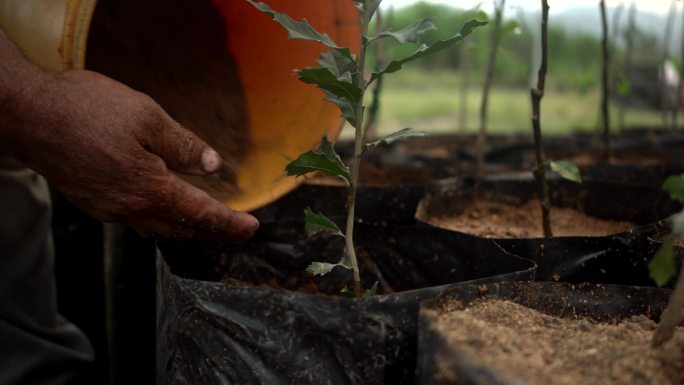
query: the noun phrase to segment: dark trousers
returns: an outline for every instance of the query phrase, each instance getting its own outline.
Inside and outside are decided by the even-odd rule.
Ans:
[[[81,331],[58,314],[53,266],[54,256],[50,227],[51,211],[49,191],[43,178],[0,150],[0,385],[31,384],[66,384],[73,380],[76,373],[94,359],[92,347]]]

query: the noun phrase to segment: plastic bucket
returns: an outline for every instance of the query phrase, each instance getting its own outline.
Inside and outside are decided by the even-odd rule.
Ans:
[[[215,16],[223,20],[225,49],[234,60],[246,108],[250,147],[238,161],[236,176],[237,186],[226,185],[210,188],[201,183],[196,183],[230,206],[240,210],[251,210],[267,204],[296,187],[299,181],[285,176],[284,166],[301,153],[316,146],[324,134],[333,139],[337,137],[343,122],[336,108],[323,100],[324,95],[314,87],[300,82],[293,74],[294,69],[313,65],[324,47],[314,42],[287,39],[287,32],[244,0],[159,1],[158,12],[167,12],[170,7],[212,7]],[[111,1],[81,0],[0,0],[0,25],[31,60],[47,68],[60,71],[90,67],[86,61],[89,33],[100,19],[97,14]],[[293,1],[281,0],[269,0],[269,4],[276,10],[287,13],[296,19],[305,18],[317,29],[330,35],[338,44],[358,49],[358,13],[353,3],[330,0]],[[189,20],[192,25],[187,31],[204,29],[206,25],[203,19]],[[183,10],[168,18],[169,28],[186,14]],[[139,74],[153,74],[154,70],[143,65],[133,69]],[[142,40],[155,37],[149,35],[136,37]],[[201,103],[197,102],[191,108],[202,109]],[[116,4],[135,3],[131,0],[124,0]],[[174,66],[175,62],[167,62],[167,66]]]

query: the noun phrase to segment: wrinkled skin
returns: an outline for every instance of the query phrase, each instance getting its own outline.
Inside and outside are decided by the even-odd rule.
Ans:
[[[0,118],[0,145],[42,175],[76,205],[100,220],[131,225],[144,235],[168,238],[179,238],[206,241],[228,241],[250,237],[258,226],[257,220],[248,214],[234,211],[184,181],[173,172],[189,175],[205,175],[217,170],[221,163],[220,156],[204,142],[172,119],[151,98],[109,78],[90,71],[74,71],[58,74],[43,71],[24,59],[16,57],[15,48],[0,29],[0,91]]]

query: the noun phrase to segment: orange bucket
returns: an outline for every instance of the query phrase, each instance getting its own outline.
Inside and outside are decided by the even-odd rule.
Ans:
[[[224,50],[232,57],[234,70],[239,80],[249,146],[239,149],[245,154],[237,158],[235,178],[237,188],[224,181],[208,183],[191,180],[234,209],[248,211],[269,203],[296,187],[299,181],[284,174],[285,165],[301,153],[315,147],[324,134],[333,139],[339,135],[343,122],[336,107],[324,101],[324,94],[313,86],[300,83],[293,69],[314,66],[324,47],[315,42],[287,39],[287,31],[244,0],[99,0],[62,0],[46,2],[41,0],[0,0],[0,25],[30,58],[48,68],[61,71],[72,69],[102,67],[86,51],[111,48],[95,46],[98,40],[93,34],[100,30],[99,23],[108,23],[106,12],[112,4],[147,4],[156,2],[160,5],[147,15],[128,14],[124,26],[132,25],[131,20],[138,17],[142,25],[154,25],[154,18],[170,25],[139,37],[140,41],[156,39],[162,30],[177,31],[176,38],[199,36],[211,25],[210,19],[219,19],[222,30],[212,30],[214,34],[223,34]],[[352,1],[326,0],[268,0],[268,4],[275,10],[286,13],[296,19],[306,18],[317,30],[327,33],[340,45],[358,51],[359,41],[358,12]],[[122,55],[128,59],[105,62],[114,78],[124,66],[138,78],[154,77],[160,70],[137,59],[147,53],[143,50],[141,55]],[[183,108],[202,112],[201,101],[189,96]],[[151,95],[166,108],[164,101],[166,94],[162,82]],[[212,10],[212,17],[193,17],[195,7]],[[200,60],[191,63],[198,74],[211,74],[212,69],[204,69]],[[197,43],[187,45],[196,51],[189,56],[213,57],[199,53]],[[146,93],[146,88],[131,84],[124,75],[118,79]],[[176,62],[167,61],[165,65],[172,69]],[[176,13],[167,10],[179,6]],[[202,136],[213,145],[211,137]],[[175,118],[174,111],[166,109]],[[173,25],[183,26],[174,30]]]

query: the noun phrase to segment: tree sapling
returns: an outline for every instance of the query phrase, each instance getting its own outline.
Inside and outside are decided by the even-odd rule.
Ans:
[[[539,69],[536,88],[531,88],[533,134],[534,138],[536,161],[536,166],[534,170],[534,175],[536,180],[539,199],[542,211],[542,226],[545,237],[553,237],[550,218],[551,206],[546,175],[546,170],[548,166],[551,171],[555,172],[563,178],[576,182],[581,182],[580,172],[576,165],[568,161],[552,161],[546,162],[544,153],[541,126],[541,100],[544,94],[546,76],[548,64],[548,20],[549,6],[547,0],[542,0],[541,39],[541,61]]]
[[[364,152],[383,143],[390,143],[409,136],[423,135],[406,128],[373,142],[364,143],[364,95],[369,86],[386,74],[400,70],[404,64],[435,53],[461,41],[475,29],[487,23],[475,20],[468,21],[455,36],[442,40],[438,40],[429,45],[422,44],[410,55],[402,58],[391,60],[367,79],[364,75],[367,48],[381,39],[390,38],[401,44],[418,43],[421,35],[425,32],[436,28],[430,20],[424,19],[396,32],[387,31],[368,36],[369,25],[382,0],[353,0],[359,11],[361,26],[361,47],[358,56],[353,55],[349,48],[338,46],[327,34],[316,31],[306,20],[297,21],[285,14],[274,11],[268,5],[251,0],[246,0],[286,29],[291,39],[311,40],[327,46],[328,50],[321,54],[316,67],[297,70],[297,75],[301,81],[318,86],[326,94],[326,100],[334,104],[340,109],[342,116],[355,130],[354,153],[350,167],[346,166],[334,149],[334,144],[325,136],[317,149],[305,152],[286,166],[287,175],[301,176],[314,171],[322,172],[330,176],[340,177],[348,185],[346,205],[347,217],[344,232],[331,219],[307,209],[305,213],[306,230],[310,237],[322,232],[344,237],[346,246],[344,255],[338,263],[314,262],[307,270],[316,275],[324,275],[336,267],[352,269],[354,297],[360,297],[362,293],[360,274],[353,240],[356,196],[361,158]]]

